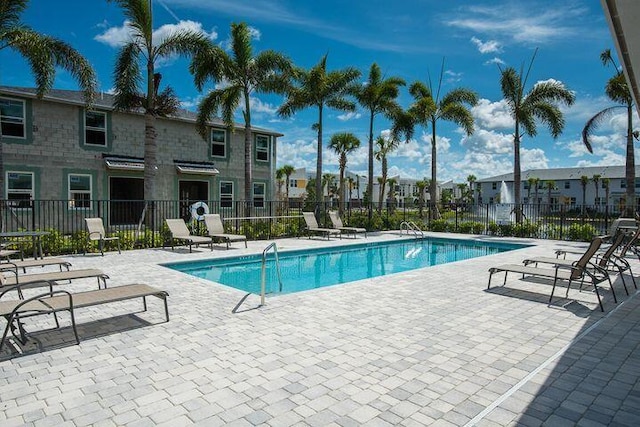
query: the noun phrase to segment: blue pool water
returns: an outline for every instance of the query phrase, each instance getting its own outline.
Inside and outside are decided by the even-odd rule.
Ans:
[[[407,240],[392,242],[373,243],[309,250],[282,251],[279,255],[280,267],[283,286],[279,289],[273,254],[269,254],[267,264],[267,293],[291,293],[395,273],[527,247],[522,245],[493,242],[479,242],[467,240],[439,239],[430,238],[422,240]],[[224,259],[205,260],[164,264],[164,266],[172,269],[248,292],[260,294],[261,278],[261,255],[251,255]]]

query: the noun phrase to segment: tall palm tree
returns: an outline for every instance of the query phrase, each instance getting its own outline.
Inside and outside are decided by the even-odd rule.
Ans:
[[[603,187],[605,190],[605,209],[607,213],[608,211],[609,202],[610,190],[610,179],[605,177],[606,178],[602,178],[602,183]]]
[[[387,202],[390,209],[392,213],[396,205],[396,198],[395,189],[397,184],[397,180],[394,178],[390,178],[386,181],[389,186],[389,187]]]
[[[474,201],[473,198],[475,197],[473,196],[474,192],[473,187],[477,179],[475,175],[472,174],[467,176],[467,180],[469,188],[469,194],[471,199],[471,203],[475,202]]]
[[[561,133],[565,124],[563,115],[558,106],[559,103],[569,106],[573,104],[575,97],[562,83],[554,80],[536,83],[529,91],[525,93],[525,88],[535,57],[535,52],[525,75],[522,68],[518,73],[512,66],[501,70],[501,77],[500,81],[502,93],[509,107],[511,115],[515,122],[514,139],[514,199],[517,224],[522,221],[521,200],[521,175],[520,148],[522,132],[531,137],[537,134],[536,120],[547,126],[553,138],[557,138]]]
[[[381,212],[386,188],[388,169],[388,162],[387,158],[388,154],[398,148],[399,142],[398,140],[392,137],[387,137],[379,136],[376,140],[376,150],[374,154],[376,159],[381,162],[381,173],[378,212]]]
[[[190,67],[197,88],[201,91],[206,81],[225,84],[210,91],[200,102],[198,107],[197,128],[203,138],[208,140],[207,125],[208,120],[220,112],[225,125],[233,131],[234,125],[234,117],[237,110],[241,105],[244,122],[244,198],[247,208],[252,198],[253,173],[252,158],[253,160],[251,124],[251,97],[253,93],[285,93],[292,68],[291,61],[282,54],[269,49],[254,56],[250,30],[246,23],[231,23],[231,53],[226,52],[219,46],[210,45],[193,57]]]
[[[317,64],[308,70],[297,69],[294,78],[297,84],[289,88],[285,102],[278,109],[279,114],[284,117],[290,117],[296,112],[308,107],[316,107],[318,111],[318,121],[314,124],[314,128],[317,132],[316,193],[322,194],[322,190],[323,112],[326,107],[342,111],[355,111],[355,104],[346,97],[354,92],[354,83],[360,77],[360,73],[357,69],[350,67],[335,71],[327,72],[327,55],[325,54]],[[318,204],[315,211],[319,210]]]
[[[13,49],[25,58],[30,67],[36,83],[37,96],[40,98],[53,87],[57,66],[69,72],[78,83],[88,107],[93,102],[96,86],[96,76],[89,62],[71,46],[65,42],[56,38],[41,34],[32,29],[21,21],[21,16],[27,7],[28,0],[3,0],[0,4],[0,51],[6,48]],[[4,198],[4,174],[2,138],[2,134],[0,129],[0,200]]]
[[[474,120],[469,107],[477,104],[478,97],[476,93],[469,89],[463,88],[457,88],[442,96],[440,92],[444,75],[444,60],[443,61],[438,86],[434,94],[430,81],[428,86],[420,82],[415,82],[410,86],[409,91],[415,101],[408,110],[416,123],[424,127],[431,126],[431,177],[430,196],[433,213],[436,219],[439,218],[436,201],[437,193],[437,130],[436,125],[439,120],[451,121],[460,126],[467,135],[471,135],[474,131]]]
[[[546,182],[545,180],[545,190],[546,188],[548,194],[548,198],[549,212],[551,212],[552,204],[552,199],[551,195],[552,191],[556,190],[557,189],[555,181],[551,180],[547,180]]]
[[[347,163],[347,155],[357,149],[360,145],[360,140],[352,133],[344,132],[346,133],[337,133],[332,136],[329,144],[329,148],[336,152],[339,156],[339,167],[340,171],[339,184],[339,212],[342,213],[344,206],[344,196],[345,192],[344,185],[344,175]]]
[[[428,180],[429,179],[425,178],[424,179],[416,182],[416,187],[418,195],[418,199],[419,215],[422,219],[424,205],[425,203],[425,191],[427,187],[428,189],[429,184]]]
[[[582,132],[583,143],[589,152],[593,152],[592,145],[590,140],[597,130],[600,125],[620,109],[626,110],[627,121],[626,146],[625,178],[626,184],[625,209],[624,216],[629,216],[633,217],[635,209],[635,175],[634,136],[637,140],[639,134],[633,131],[633,127],[634,107],[633,98],[622,70],[618,67],[613,58],[609,49],[601,53],[600,58],[604,65],[612,64],[616,70],[614,76],[609,79],[605,87],[605,93],[616,105],[603,109],[588,120]]]
[[[283,172],[286,177],[286,190],[285,188],[286,194],[286,198],[288,204],[289,198],[290,178],[290,177],[295,171],[295,167],[291,165],[287,164],[281,167]]]
[[[156,118],[172,114],[178,109],[179,101],[172,88],[167,87],[160,93],[159,88],[162,74],[154,72],[157,62],[175,55],[191,56],[209,44],[204,34],[186,30],[177,31],[155,44],[153,38],[153,25],[152,4],[151,0],[106,0],[119,4],[125,16],[128,29],[131,35],[129,42],[122,46],[117,56],[114,71],[115,91],[114,106],[116,110],[143,110],[145,120],[144,157],[144,200],[156,200],[157,150],[156,137],[157,139]],[[144,89],[140,87],[142,82]]]
[[[584,175],[580,177],[580,182],[582,189],[582,207],[581,211],[583,216],[585,215],[586,201],[586,189],[590,179],[588,176]]]
[[[368,184],[371,189],[373,186],[374,136],[374,120],[377,115],[382,115],[390,119],[393,119],[400,107],[396,100],[399,94],[399,87],[405,85],[405,81],[398,77],[392,77],[384,78],[380,68],[375,62],[370,67],[368,78],[366,84],[358,87],[355,93],[355,97],[359,104],[369,112],[368,167]]]
[[[355,182],[356,182],[354,178],[352,177],[348,177],[346,181],[347,181],[348,185],[348,199],[350,203],[352,199],[352,191],[354,187]]]
[[[283,179],[285,175],[284,172],[283,168],[277,168],[276,171],[275,175],[277,187],[277,199],[280,200],[282,199],[282,187],[285,182]]]
[[[527,190],[527,198],[529,202],[530,205],[531,203],[530,197],[531,193],[531,189],[536,188],[537,191],[537,184],[539,180],[538,178],[534,177],[529,177],[527,180],[528,187]]]
[[[322,177],[322,182],[321,184],[323,189],[326,188],[326,194],[327,198],[329,198],[334,194],[335,190],[335,177],[333,174],[329,173],[325,173]],[[324,192],[320,193],[324,195]]]
[[[599,188],[598,183],[600,182],[601,176],[600,174],[594,174],[591,179],[594,184],[595,192],[595,200],[597,201],[597,205],[599,205],[601,204],[599,198]]]

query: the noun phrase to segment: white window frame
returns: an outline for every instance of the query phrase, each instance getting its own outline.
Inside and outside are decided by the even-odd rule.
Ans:
[[[256,161],[269,163],[269,147],[270,139],[268,135],[256,135],[255,138],[256,160]],[[260,147],[259,142],[260,141],[266,141],[266,147]],[[259,153],[265,153],[266,155],[266,159],[260,159]]]
[[[7,97],[1,96],[0,100],[6,100],[10,102],[22,103],[22,117],[20,118],[13,116],[2,116],[0,113],[0,134],[1,130],[2,123],[7,121],[4,119],[11,118],[17,121],[14,123],[21,123],[23,131],[22,136],[6,135],[3,134],[3,137],[19,139],[25,140],[27,138],[26,117],[26,102],[25,100]]]
[[[210,150],[211,157],[222,158],[227,158],[227,134],[226,130],[218,128],[211,128],[210,132],[211,148],[211,152]],[[214,145],[218,146],[222,146],[224,150],[224,155],[213,154],[213,147]],[[213,137],[214,132],[220,132],[224,135],[223,142],[215,141]]]
[[[107,113],[103,111],[93,110],[86,110],[83,116],[84,124],[84,144],[89,146],[98,147],[108,147],[108,139],[107,128],[108,126],[107,121]],[[100,128],[87,125],[87,113],[103,115],[104,119],[104,128]],[[87,131],[90,130],[96,132],[104,132],[104,144],[89,143],[87,140]]]
[[[28,199],[11,199],[10,196],[12,194],[29,194],[29,200],[33,200],[35,192],[35,173],[30,171],[7,171],[5,177],[5,193],[11,207],[12,200],[18,201],[18,204],[23,201]],[[9,189],[9,178],[10,174],[25,174],[31,176],[31,189],[29,190],[18,189],[12,190]]]
[[[229,208],[233,207],[234,194],[235,190],[234,181],[219,181],[219,186],[220,208]],[[222,188],[223,184],[231,184],[231,192],[229,198],[229,193],[223,193]],[[228,207],[225,203],[229,200]]]
[[[252,188],[252,196],[253,206],[257,208],[263,208],[265,207],[266,197],[266,184],[264,183],[259,183],[261,182],[255,183],[254,181]],[[256,196],[256,186],[261,186],[263,190],[263,192],[259,197],[258,199]],[[258,200],[261,199],[261,206],[258,205],[257,200]]]
[[[92,209],[92,201],[93,179],[92,175],[88,174],[76,173],[70,173],[67,175],[68,195],[68,201],[69,209],[79,210]],[[71,179],[73,176],[78,177],[89,177],[89,190],[71,190]],[[74,197],[77,194],[88,194],[89,206],[76,206],[76,201]]]

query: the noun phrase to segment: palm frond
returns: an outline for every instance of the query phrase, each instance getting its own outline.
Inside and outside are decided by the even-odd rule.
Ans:
[[[200,102],[197,109],[196,129],[203,139],[208,140],[208,129],[207,124],[211,118],[217,116],[222,102],[222,90],[211,90]]]
[[[626,105],[632,105],[633,99],[627,83],[625,75],[622,73],[618,73],[608,80],[605,88],[605,92],[610,99],[615,102]]]
[[[194,76],[194,83],[198,91],[202,91],[205,83],[209,80],[216,82],[221,81],[224,77],[224,64],[231,60],[223,49],[217,46],[211,44],[206,48],[198,51],[192,58],[189,67],[189,72]]]
[[[41,97],[52,88],[55,75],[54,59],[52,53],[44,42],[44,37],[37,33],[31,30],[23,30],[10,33],[11,39],[10,46],[20,53],[25,59],[29,65],[34,77],[37,90],[37,95]]]
[[[462,104],[467,104],[471,106],[475,106],[478,101],[478,95],[473,91],[469,89],[465,88],[457,88],[443,96],[439,104],[442,106],[461,103]]]
[[[6,1],[7,0],[0,2],[0,31],[4,31],[13,27],[20,26],[20,20],[21,16],[27,7],[27,0],[16,0]]]
[[[522,92],[522,84],[521,77],[513,67],[509,67],[501,71],[501,77],[500,81],[502,94],[509,105],[514,109],[518,106],[521,100]]]
[[[431,98],[433,97],[430,89],[426,85],[421,82],[413,82],[409,88],[409,92],[412,97],[417,100],[424,98]]]
[[[474,131],[474,119],[469,109],[460,103],[448,103],[441,108],[440,117],[442,119],[454,122],[464,129],[465,133],[470,136]]]
[[[582,140],[585,146],[590,153],[593,153],[591,142],[589,140],[592,135],[596,133],[601,124],[612,116],[617,109],[626,107],[620,106],[613,106],[602,110],[589,119],[585,125],[582,131]]]
[[[524,128],[526,134],[532,137],[537,135],[537,129],[534,115],[528,107],[522,106],[516,111],[518,122],[522,128]]]
[[[143,37],[147,40],[151,40],[152,26],[152,21],[151,0],[106,0],[109,2],[116,3],[121,8],[125,18],[129,21],[129,25],[137,32],[140,37]]]
[[[550,82],[544,82],[536,84],[523,99],[522,103],[533,107],[540,102],[545,103],[549,102],[554,103],[561,103],[568,106],[572,105],[575,101],[575,97],[574,93],[565,88],[565,86],[560,82],[552,81]]]
[[[167,57],[171,55],[189,56],[191,57],[199,53],[207,51],[210,47],[210,41],[203,33],[199,32],[182,30],[184,31],[179,31],[164,39],[157,47],[155,51],[157,57]]]
[[[336,96],[326,99],[326,105],[331,108],[341,111],[351,112],[355,111],[356,107],[355,103],[343,97]]]
[[[161,92],[157,96],[155,102],[155,109],[154,113],[158,116],[165,117],[174,114],[178,110],[180,106],[180,102],[175,92],[172,88],[168,86]]]
[[[251,43],[251,38],[248,26],[245,22],[239,23],[231,23],[231,49],[233,53],[234,61],[240,68],[245,69],[249,68],[250,64],[253,59],[253,49]]]
[[[118,110],[129,110],[143,107],[143,97],[139,88],[141,80],[140,68],[138,60],[140,50],[137,44],[131,42],[122,47],[117,56],[113,75],[115,86],[115,94],[114,107]]]
[[[548,128],[553,138],[557,138],[561,134],[565,124],[565,121],[562,113],[556,105],[550,102],[538,102],[532,109],[532,114]]]
[[[83,92],[86,104],[91,105],[94,99],[97,83],[95,72],[89,62],[75,49],[65,42],[51,37],[45,36],[41,41],[45,46],[46,49],[50,52],[53,59],[54,65],[62,68],[71,74],[74,79],[79,83],[79,87]]]

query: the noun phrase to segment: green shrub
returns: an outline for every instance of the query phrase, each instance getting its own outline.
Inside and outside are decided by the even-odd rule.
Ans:
[[[430,231],[439,232],[445,232],[450,230],[450,226],[449,222],[444,219],[437,219],[439,220],[434,220],[429,223],[429,229]]]
[[[472,221],[468,221],[458,224],[458,232],[462,233],[471,234],[480,234],[484,232],[484,224],[480,222]]]
[[[582,241],[590,241],[597,235],[597,231],[595,227],[589,224],[573,224],[568,228],[567,236],[569,240]]]

